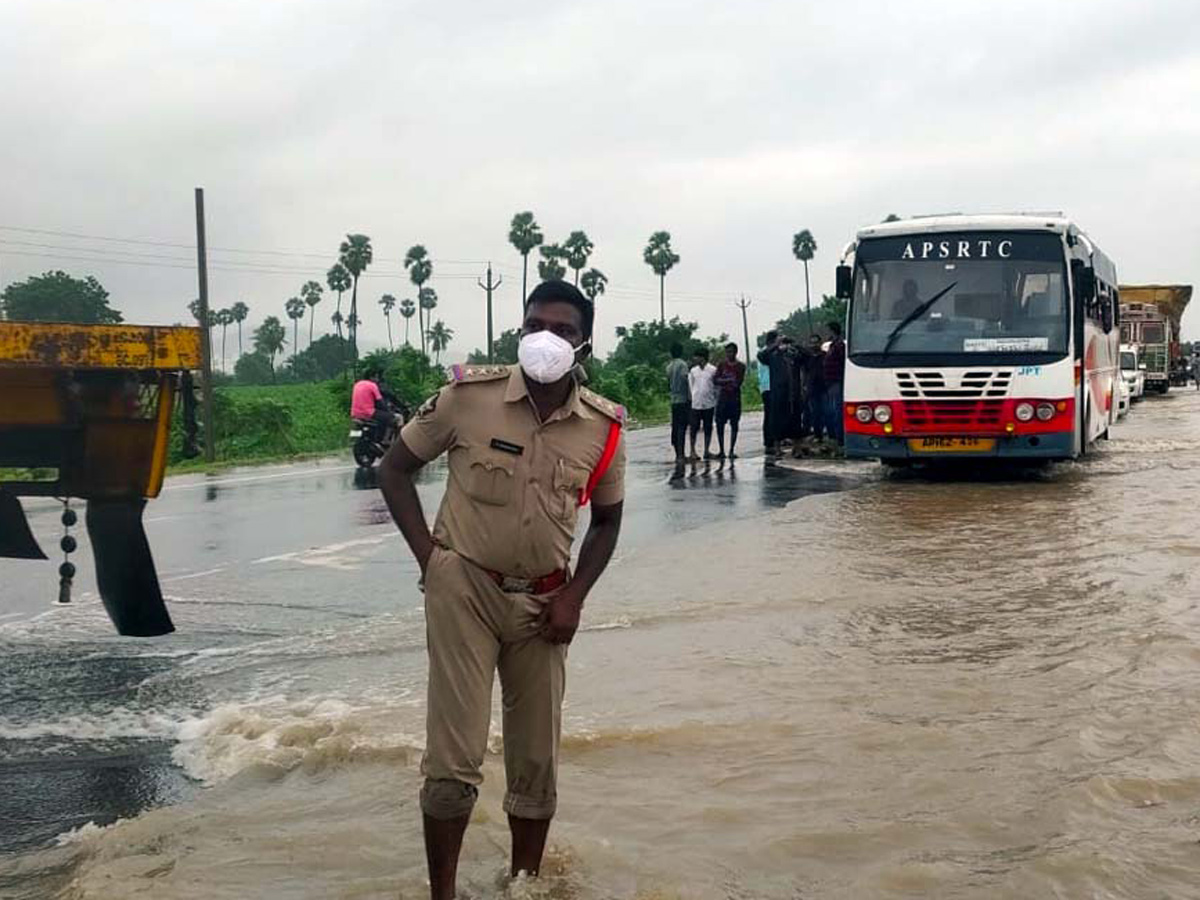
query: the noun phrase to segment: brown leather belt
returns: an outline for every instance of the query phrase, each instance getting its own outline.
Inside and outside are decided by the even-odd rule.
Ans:
[[[564,569],[536,578],[519,578],[484,568],[483,570],[505,593],[525,593],[535,595],[547,594],[565,584],[568,579],[568,570]]]

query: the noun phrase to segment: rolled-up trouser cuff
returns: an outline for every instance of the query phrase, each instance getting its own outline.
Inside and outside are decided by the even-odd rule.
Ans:
[[[520,818],[538,820],[546,820],[554,817],[556,810],[556,795],[546,799],[539,799],[507,792],[503,804],[503,809],[507,814]]]
[[[423,812],[432,818],[442,820],[459,818],[470,814],[477,799],[478,791],[475,786],[460,781],[449,779],[426,779],[420,793],[420,803]]]

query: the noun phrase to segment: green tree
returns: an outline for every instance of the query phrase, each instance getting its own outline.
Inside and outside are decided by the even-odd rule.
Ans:
[[[538,271],[540,279],[544,282],[549,281],[562,280],[567,272],[559,260],[565,255],[563,250],[558,244],[544,244],[538,249],[543,258],[538,264]],[[522,318],[525,313],[522,309]]]
[[[425,353],[425,320],[424,313],[425,307],[422,300],[423,286],[433,275],[433,263],[424,245],[413,245],[407,252],[403,261],[404,268],[408,271],[411,282],[416,286],[418,294],[418,330],[421,338],[422,352]]]
[[[310,309],[310,337],[309,346],[313,341],[313,328],[315,321],[315,306],[319,304],[322,298],[323,289],[320,283],[315,281],[310,280],[303,285],[301,289],[300,295],[306,304]],[[294,355],[299,352],[299,348],[294,348]]]
[[[248,316],[249,308],[247,304],[241,301],[234,303],[230,310],[233,322],[237,324],[239,358],[243,355],[242,338],[242,324]]]
[[[621,326],[615,330],[619,338],[618,345],[605,364],[607,368],[626,368],[641,364],[662,370],[670,358],[669,350],[672,344],[678,342],[688,349],[694,342],[694,336],[699,326],[694,322],[683,322],[674,316],[669,322],[651,321],[638,322],[628,327]]]
[[[803,263],[805,276],[806,302],[806,309],[808,310],[809,328],[810,334],[813,329],[811,313],[811,303],[809,283],[809,263],[813,258],[817,249],[817,244],[812,234],[807,228],[793,235],[793,255]]]
[[[521,328],[513,328],[505,331],[493,341],[493,356],[495,364],[515,364],[517,360],[517,350],[520,338]],[[468,357],[468,363],[475,364],[485,364],[489,361],[486,349],[478,349],[471,352]]]
[[[357,287],[360,277],[373,260],[373,250],[368,235],[355,233],[347,235],[347,239],[339,246],[339,262],[349,273],[352,279],[352,296],[349,320],[349,336],[353,358],[357,361],[357,327],[360,321],[357,312]]]
[[[351,359],[349,342],[344,338],[331,333],[318,338],[303,351],[293,356],[291,361],[292,371],[298,379],[310,381],[322,381],[334,378],[345,370]]]
[[[406,298],[400,302],[400,313],[405,321],[405,344],[411,346],[409,339],[409,327],[410,321],[416,311],[416,306],[411,299]]]
[[[543,243],[544,237],[534,218],[534,213],[527,211],[515,214],[510,225],[508,240],[523,257],[522,300],[522,307],[521,314],[523,319],[525,302],[527,297],[528,256],[531,251]]]
[[[342,326],[344,319],[343,315],[340,312],[340,310],[336,310],[331,316],[331,322],[335,327],[335,331],[336,335],[339,339],[342,338]]]
[[[844,325],[847,311],[847,302],[830,295],[825,295],[820,306],[811,312],[812,327],[810,327],[810,311],[803,308],[798,308],[784,318],[777,321],[774,330],[787,335],[800,342],[806,341],[811,334],[820,334],[820,329],[825,328],[832,322],[836,321]]]
[[[234,371],[235,379],[238,384],[249,385],[259,385],[274,381],[274,373],[270,360],[266,354],[258,352],[251,352],[240,356],[235,364]]]
[[[419,308],[422,314],[418,321],[428,322],[431,321],[432,311],[437,307],[438,299],[436,292],[432,287],[421,288],[419,295]],[[427,329],[422,334],[422,353],[428,354],[428,350],[425,338],[427,337]]]
[[[221,369],[224,370],[226,361],[226,338],[228,326],[235,321],[232,309],[226,308],[218,311],[216,315],[217,323],[222,329],[221,358]]]
[[[434,352],[435,356],[435,365],[440,365],[440,355],[448,346],[454,334],[453,330],[444,325],[444,321],[438,320],[430,327],[428,337],[429,337],[430,347]]]
[[[121,313],[108,305],[109,294],[93,275],[82,279],[73,278],[62,271],[53,271],[8,285],[0,295],[0,312],[5,320],[27,322],[60,322],[84,324],[115,324],[123,321]]]
[[[210,355],[213,344],[212,330],[218,323],[216,310],[208,309],[207,323],[207,327],[209,331],[209,339]],[[199,297],[187,303],[189,311],[198,324],[205,324],[201,322],[201,303]]]
[[[382,309],[386,320],[389,344],[389,349],[394,349],[390,324],[390,315],[397,302],[395,297],[389,294],[384,294],[378,302]]]
[[[671,246],[671,236],[669,232],[663,231],[657,231],[651,235],[643,254],[644,261],[660,279],[660,323],[665,326],[665,278],[668,273],[680,260],[680,256],[674,252]]]
[[[298,297],[292,297],[285,302],[285,310],[287,315],[293,322],[293,359],[299,351],[298,338],[298,325],[299,321],[304,315],[306,307],[305,301]]]
[[[267,357],[269,361],[273,382],[275,379],[274,356],[282,351],[285,343],[286,330],[277,316],[267,316],[254,333],[254,343],[255,351]]]
[[[594,307],[598,298],[606,292],[607,277],[599,270],[593,267],[583,274],[579,280],[584,294],[591,300]],[[596,355],[595,329],[593,321],[592,354]]]
[[[581,271],[586,266],[595,246],[583,230],[572,231],[562,246],[563,256],[568,266],[574,270],[574,285],[579,287]]]
[[[349,272],[343,264],[339,262],[328,270],[326,280],[329,289],[337,294],[336,316],[330,318],[337,330],[338,335],[341,336],[341,325],[344,319],[340,312],[340,306],[343,293],[351,288],[353,281]]]

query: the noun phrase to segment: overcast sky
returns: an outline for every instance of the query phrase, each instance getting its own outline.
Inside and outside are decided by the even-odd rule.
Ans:
[[[413,296],[400,264],[407,246],[423,242],[434,257],[438,316],[456,331],[451,360],[483,344],[484,294],[473,281],[489,258],[505,281],[496,296],[498,327],[518,324],[521,260],[505,239],[513,212],[531,209],[552,241],[582,227],[597,245],[593,263],[611,278],[597,318],[599,351],[612,350],[612,326],[657,315],[657,283],[640,254],[651,231],[669,229],[682,261],[667,279],[668,313],[699,321],[705,333],[742,333],[736,297],[750,296],[750,331],[759,332],[803,302],[803,272],[791,254],[792,233],[809,227],[820,245],[812,270],[814,297],[832,290],[834,265],[856,228],[895,212],[1065,210],[1114,258],[1124,283],[1200,281],[1200,2],[1144,0],[922,4],[863,0],[820,3],[617,0],[589,3],[175,0],[0,0],[0,284],[53,268],[99,277],[129,321],[174,323],[195,294],[193,186],[206,188],[211,256],[212,304],[249,303],[251,326],[328,269],[347,230],[371,235],[377,260],[360,285],[364,344],[386,342],[379,295]],[[78,239],[17,228],[178,244],[182,247]],[[1185,338],[1200,338],[1199,301],[1185,317]],[[328,329],[333,300],[318,306],[318,329]]]

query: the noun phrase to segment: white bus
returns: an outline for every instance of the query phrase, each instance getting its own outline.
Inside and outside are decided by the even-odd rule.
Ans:
[[[846,250],[837,272],[838,296],[849,300],[843,412],[846,456],[878,458],[890,466],[956,458],[1067,459],[1084,455],[1095,440],[1106,437],[1117,416],[1119,365],[1119,301],[1115,266],[1073,222],[1058,215],[950,215],[897,221],[863,228]]]

